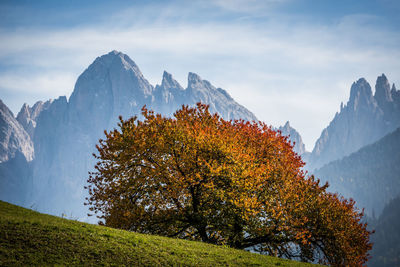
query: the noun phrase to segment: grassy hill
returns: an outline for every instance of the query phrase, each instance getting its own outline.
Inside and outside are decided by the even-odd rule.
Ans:
[[[271,257],[234,249],[197,242],[141,234],[73,221],[39,213],[0,201],[0,266],[21,265],[109,265],[118,266],[122,265],[145,266],[312,266],[308,264]]]

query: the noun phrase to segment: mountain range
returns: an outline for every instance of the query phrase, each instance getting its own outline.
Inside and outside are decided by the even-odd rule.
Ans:
[[[117,126],[118,116],[126,118],[136,115],[140,117],[141,109],[144,105],[169,117],[183,104],[190,105],[200,102],[210,105],[210,112],[217,112],[226,120],[242,119],[250,121],[257,121],[255,115],[239,104],[223,89],[214,87],[209,81],[202,79],[199,75],[190,72],[188,76],[188,84],[185,90],[166,70],[163,74],[161,85],[153,86],[147,81],[134,61],[121,52],[113,51],[96,59],[78,78],[72,93],[68,100],[64,95],[55,100],[39,101],[31,107],[25,103],[16,117],[1,101],[0,170],[0,180],[1,186],[0,199],[34,208],[39,211],[57,215],[66,214],[81,219],[86,218],[87,211],[83,204],[87,193],[84,189],[88,175],[95,163],[91,153],[95,152],[95,145],[104,135],[104,130],[110,130]],[[284,128],[285,133],[292,134],[297,147],[304,150],[300,135],[287,123]]]

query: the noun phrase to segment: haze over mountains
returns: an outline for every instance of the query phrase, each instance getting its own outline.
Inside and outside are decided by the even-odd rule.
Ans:
[[[19,152],[23,154],[27,161],[32,161],[34,154],[34,150],[32,142],[27,133],[14,117],[13,113],[9,110],[7,106],[0,100],[0,124],[1,128],[0,137],[0,163],[5,162],[15,157],[15,154]]]

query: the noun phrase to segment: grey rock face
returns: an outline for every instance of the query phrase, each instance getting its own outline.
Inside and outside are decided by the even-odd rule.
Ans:
[[[234,101],[226,91],[215,87],[195,74],[189,73],[188,89],[184,89],[169,73],[164,72],[161,85],[154,87],[145,79],[137,66],[128,56],[116,51],[112,51],[108,54],[97,58],[79,77],[69,101],[64,96],[52,102],[48,108],[43,110],[36,120],[36,127],[34,132],[35,158],[32,169],[32,193],[28,198],[28,205],[34,205],[40,211],[58,215],[65,213],[79,219],[85,219],[88,211],[83,204],[88,193],[84,189],[88,175],[88,171],[92,171],[95,163],[92,153],[96,152],[95,146],[100,138],[104,138],[103,130],[110,130],[117,126],[118,116],[122,115],[125,119],[141,113],[141,108],[145,105],[150,108],[165,115],[169,116],[183,104],[192,105],[200,101],[210,105],[210,110],[218,113],[226,119],[235,119],[256,120],[255,116],[245,108]]]
[[[4,103],[0,99],[0,199],[9,202],[19,205],[24,205],[30,183],[29,179],[30,175],[29,161],[32,161],[34,154],[33,145],[29,136],[23,128],[14,117],[12,113]]]
[[[164,71],[162,79],[161,85],[156,85],[154,92],[154,97],[151,105],[153,109],[157,112],[165,115],[170,116],[176,111],[178,107],[185,103],[185,99],[186,93],[185,89],[174,79],[170,73]]]
[[[97,58],[80,76],[77,81],[73,92],[69,100],[70,106],[70,120],[75,123],[85,125],[89,131],[96,130],[104,131],[104,126],[114,126],[118,119],[118,116],[129,117],[139,113],[143,105],[149,105],[152,100],[153,86],[144,78],[137,65],[126,55],[117,51],[113,51],[108,54]]]
[[[371,87],[363,77],[352,85],[350,93],[350,98],[346,106],[341,105],[340,113],[337,113],[327,128],[325,128],[316,143],[308,163],[308,169],[311,170],[318,168],[331,161],[344,157],[366,145],[373,143],[385,135],[393,131],[400,126],[400,102],[397,97],[398,91],[395,89],[390,91],[390,86],[385,74],[377,78],[375,95],[372,94]]]
[[[34,154],[33,145],[31,140],[29,136],[24,129],[18,122],[14,117],[13,113],[9,110],[7,106],[0,100],[0,163],[5,162],[15,157],[15,153],[19,152],[23,154],[27,161],[32,161]]]
[[[51,103],[51,100],[45,102],[39,101],[34,104],[33,107],[30,107],[25,103],[22,107],[20,111],[17,116],[17,121],[22,125],[25,130],[29,135],[31,139],[33,139],[34,133],[36,127],[37,119],[39,115],[41,112],[49,107]]]
[[[289,139],[294,146],[293,148],[296,153],[300,155],[302,155],[306,152],[305,147],[305,146],[300,135],[295,129],[290,126],[289,121],[287,121],[285,125],[278,128],[279,131],[281,131],[282,135],[287,136],[288,136]]]

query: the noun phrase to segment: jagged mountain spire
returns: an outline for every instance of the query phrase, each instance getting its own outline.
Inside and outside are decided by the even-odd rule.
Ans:
[[[294,146],[294,151],[300,155],[304,154],[306,151],[305,146],[302,140],[301,136],[295,129],[291,127],[289,121],[287,121],[284,126],[279,127],[278,130],[281,131],[282,135],[290,137],[289,138],[289,139]]]
[[[197,84],[202,83],[202,79],[201,78],[198,74],[191,72],[189,72],[188,75],[188,86],[189,88]]]
[[[377,78],[375,97],[372,94],[371,85],[363,78],[352,84],[350,92],[350,97],[346,106],[341,106],[340,111],[330,123],[328,127],[323,130],[320,137],[317,141],[313,150],[308,166],[310,170],[320,167],[329,162],[340,158],[358,150],[362,147],[372,143],[400,126],[400,100],[393,101],[390,85],[386,76],[383,74]]]
[[[29,135],[32,140],[34,136],[35,127],[36,129],[37,120],[41,112],[49,107],[52,101],[53,100],[49,100],[45,102],[41,101],[36,102],[31,108],[28,104],[24,103],[22,107],[17,116],[17,120],[23,127]]]
[[[172,88],[177,89],[184,90],[182,86],[173,78],[172,74],[171,74],[164,70],[163,75],[161,86],[162,87],[166,89]]]
[[[363,78],[360,78],[360,79],[353,83],[350,90],[350,97],[347,105],[352,107],[355,108],[355,106],[362,104],[366,104],[367,105],[371,102],[373,97],[371,87],[369,83]]]
[[[374,96],[380,107],[386,105],[387,102],[391,102],[393,101],[390,89],[390,84],[387,78],[383,73],[382,75],[377,78],[375,89],[376,89],[375,94]]]
[[[15,118],[13,114],[9,108],[0,100],[0,163],[5,162],[15,157],[19,152],[25,157],[26,161],[31,161],[34,156],[34,151],[33,144],[28,134]]]

